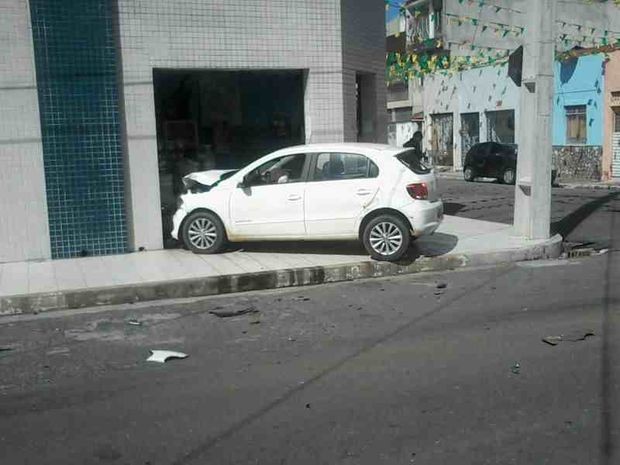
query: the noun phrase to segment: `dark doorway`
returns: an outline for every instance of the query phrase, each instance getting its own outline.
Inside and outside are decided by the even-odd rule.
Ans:
[[[183,190],[182,177],[192,172],[214,169],[228,169],[239,168],[264,155],[280,148],[304,143],[304,83],[302,70],[278,71],[212,71],[155,69],[154,74],[154,86],[157,132],[160,187],[165,247],[174,247],[175,243],[170,239],[171,218],[176,208],[176,200]]]

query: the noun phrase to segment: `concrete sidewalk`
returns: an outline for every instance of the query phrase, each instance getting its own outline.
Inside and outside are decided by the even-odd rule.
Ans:
[[[555,257],[561,254],[561,236],[542,241],[529,241],[513,236],[511,225],[447,216],[438,232],[415,242],[408,257],[397,264],[371,261],[359,243],[283,243],[243,244],[240,249],[219,255],[196,255],[184,250],[165,250],[121,255],[38,262],[0,263],[0,314],[15,314],[172,298],[203,296],[235,292],[316,284],[428,271],[439,271],[462,267]]]

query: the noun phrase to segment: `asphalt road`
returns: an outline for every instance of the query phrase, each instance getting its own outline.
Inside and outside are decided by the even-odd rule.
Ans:
[[[620,244],[620,227],[611,228],[612,219],[620,213],[620,190],[580,189],[557,188],[552,188],[552,232],[561,234],[567,241],[577,244],[587,244],[596,248],[609,248],[612,236],[616,238],[616,242]],[[469,218],[506,223],[513,223],[514,195],[514,186],[504,185],[491,181],[481,181],[472,183],[446,178],[438,180],[445,206],[446,213]]]
[[[0,375],[0,463],[4,465],[130,464],[135,465],[246,464],[433,464],[611,465],[620,463],[620,285],[620,253],[612,252],[591,258],[529,263],[438,274],[418,275],[222,297],[0,319],[0,348]],[[174,349],[188,353],[190,358],[159,364],[145,361],[151,349]],[[208,313],[214,310],[241,310],[250,308],[258,312],[224,319]],[[583,337],[591,331],[594,335],[552,346],[540,340],[546,336]],[[128,324],[134,317],[141,325]]]

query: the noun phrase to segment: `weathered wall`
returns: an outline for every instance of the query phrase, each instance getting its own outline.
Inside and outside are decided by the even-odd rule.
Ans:
[[[560,182],[575,181],[599,181],[601,178],[601,170],[602,150],[602,146],[554,146],[553,151],[553,165],[557,172],[557,178]]]
[[[31,25],[28,3],[24,0],[4,0],[0,10],[0,110],[0,262],[50,258],[50,249],[41,134]]]
[[[469,45],[474,37],[476,46],[513,50],[521,45],[523,35],[510,33],[505,35],[500,31],[494,29],[493,22],[521,27],[525,26],[526,13],[532,0],[495,0],[491,2],[476,2],[457,0],[444,0],[443,28],[445,32],[444,36],[451,51],[456,54],[467,55],[472,54]],[[569,49],[578,45],[585,48],[600,44],[605,36],[604,30],[616,32],[620,30],[620,8],[611,1],[605,2],[569,2],[559,3],[557,8],[556,37],[566,39],[556,41],[561,49]],[[476,19],[476,25],[465,19],[460,25],[454,16],[468,17]]]

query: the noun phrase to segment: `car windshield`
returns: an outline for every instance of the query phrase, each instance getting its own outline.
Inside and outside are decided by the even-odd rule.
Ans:
[[[430,168],[425,165],[422,160],[422,155],[418,150],[412,149],[399,153],[396,157],[399,161],[409,168],[410,170],[416,174],[427,174],[431,172]]]

